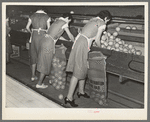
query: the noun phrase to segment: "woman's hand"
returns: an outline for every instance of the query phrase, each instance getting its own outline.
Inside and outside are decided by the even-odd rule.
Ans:
[[[99,27],[98,30],[95,40],[96,43],[99,48],[101,46],[100,41],[100,37],[101,39],[102,34],[105,30],[106,29],[106,25],[103,25]]]
[[[74,36],[73,36],[68,28],[69,27],[63,29],[66,31],[66,32],[71,41],[74,42],[75,38],[74,40]]]
[[[102,30],[100,31],[105,31],[106,27],[106,25],[103,25],[99,27],[98,30],[98,31]]]

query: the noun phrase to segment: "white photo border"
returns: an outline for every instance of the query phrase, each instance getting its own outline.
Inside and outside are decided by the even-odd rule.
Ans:
[[[2,120],[147,120],[148,102],[148,2],[108,2],[79,2],[2,2],[2,53]],[[5,45],[6,30],[5,26],[6,10],[6,5],[41,5],[45,6],[50,5],[50,6],[54,5],[67,6],[77,6],[88,5],[90,4],[92,6],[96,6],[101,5],[105,6],[124,5],[144,5],[145,11],[145,18],[144,16],[145,22],[145,74],[144,97],[144,109],[108,109],[110,108],[104,109],[100,108],[94,109],[75,109],[73,108],[69,109],[69,108],[65,109],[59,108],[61,109],[55,108],[45,108],[33,108],[35,109],[29,108],[5,108],[6,93],[6,68],[5,61],[6,63],[5,51],[6,43]],[[98,113],[94,113],[94,111],[99,111]]]

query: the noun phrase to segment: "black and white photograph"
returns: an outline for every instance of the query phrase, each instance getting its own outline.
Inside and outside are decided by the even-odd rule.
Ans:
[[[112,2],[111,4],[107,2],[25,2],[2,2],[2,119],[7,120],[93,120],[147,120],[148,94],[148,2]]]

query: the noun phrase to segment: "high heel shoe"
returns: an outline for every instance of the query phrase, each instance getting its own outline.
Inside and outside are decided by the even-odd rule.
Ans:
[[[66,96],[64,100],[66,105],[68,103],[73,107],[77,107],[79,105],[75,104],[74,100],[70,101]]]
[[[78,92],[77,93],[78,98],[80,98],[82,96],[86,98],[90,98],[90,96],[86,93],[82,94]]]

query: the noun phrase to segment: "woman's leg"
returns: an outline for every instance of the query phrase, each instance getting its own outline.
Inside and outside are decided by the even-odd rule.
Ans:
[[[45,78],[45,74],[41,73],[40,74],[39,80],[37,85],[36,83],[36,88],[40,88],[44,89],[48,87],[48,85],[43,84],[44,78]]]
[[[72,76],[69,87],[69,89],[68,93],[67,98],[72,101],[73,100],[73,96],[76,86],[78,82],[78,79],[76,77]]]
[[[32,41],[30,45],[29,53],[30,57],[31,68],[32,74],[31,81],[37,80],[38,79],[36,75],[36,69],[37,63],[36,65],[37,56],[35,47],[35,43],[33,42],[35,42],[32,38]]]
[[[40,73],[38,84],[38,85],[42,85],[45,75],[46,74]]]
[[[85,80],[79,80],[79,93],[84,94],[84,92]]]
[[[32,78],[36,77],[36,64],[32,64]]]

